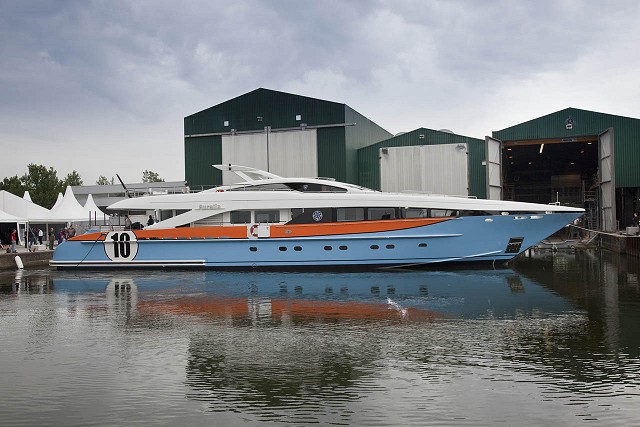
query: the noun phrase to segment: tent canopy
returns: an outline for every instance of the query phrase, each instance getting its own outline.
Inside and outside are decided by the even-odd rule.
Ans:
[[[32,222],[47,222],[49,219],[50,211],[41,206],[17,196],[4,190],[0,190],[0,209],[10,215]]]
[[[26,220],[10,214],[1,210],[0,211],[0,223],[11,223],[26,222]]]
[[[76,199],[70,186],[68,186],[63,197],[61,202],[52,208],[49,215],[49,221],[63,222],[84,221],[88,220],[89,216],[82,205]]]

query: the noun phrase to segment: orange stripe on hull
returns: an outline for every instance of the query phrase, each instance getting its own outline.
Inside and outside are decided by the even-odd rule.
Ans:
[[[441,218],[425,218],[369,221],[309,224],[279,224],[270,226],[270,238],[286,238],[368,233],[402,230],[434,224],[451,219],[449,216]],[[167,229],[133,230],[139,240],[149,239],[242,239],[247,238],[247,225],[221,226],[184,227]],[[106,232],[83,234],[70,239],[74,241],[104,241]]]

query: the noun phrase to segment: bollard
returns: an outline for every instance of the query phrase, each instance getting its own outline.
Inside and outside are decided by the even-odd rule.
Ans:
[[[23,269],[24,267],[23,263],[19,255],[15,257],[15,262],[18,269]]]

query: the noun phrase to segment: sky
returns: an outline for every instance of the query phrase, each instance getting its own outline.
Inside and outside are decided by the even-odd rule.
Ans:
[[[495,131],[569,107],[640,118],[640,1],[614,1],[537,0],[533,1],[326,0],[221,1],[105,0],[0,0],[0,178],[25,174],[30,162],[55,168],[61,180],[75,169],[88,186],[102,175],[110,179],[118,173],[126,183],[141,182],[144,169],[154,171],[167,181],[184,180],[183,118],[260,87],[347,104],[393,134],[419,128],[448,129],[460,135],[483,138]]]

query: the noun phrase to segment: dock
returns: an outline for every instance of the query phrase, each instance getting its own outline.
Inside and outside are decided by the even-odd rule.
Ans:
[[[0,254],[0,270],[13,270],[18,269],[15,258],[19,256],[24,268],[39,268],[48,266],[53,255],[53,251],[48,249],[41,249],[42,245],[37,248],[36,250],[31,252],[27,249],[23,247],[17,247],[17,253],[7,253],[5,248]]]

